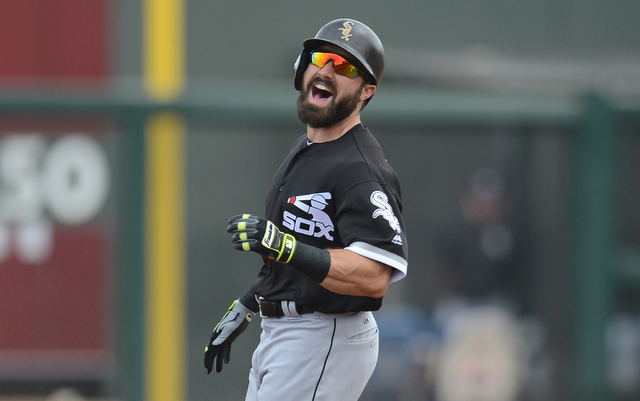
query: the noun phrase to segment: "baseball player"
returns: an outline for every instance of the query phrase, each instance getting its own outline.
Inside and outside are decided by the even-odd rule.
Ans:
[[[354,19],[338,19],[325,24],[313,38],[307,39],[294,66],[294,87],[299,90],[298,117],[307,127],[307,132],[295,141],[291,151],[276,172],[268,190],[265,215],[241,214],[230,218],[228,228],[235,249],[262,255],[263,264],[256,280],[246,293],[234,302],[214,329],[204,353],[204,365],[209,374],[214,367],[218,373],[229,360],[231,345],[258,312],[262,318],[260,342],[253,355],[246,401],[344,401],[357,400],[374,370],[378,355],[378,328],[371,311],[378,310],[389,284],[404,277],[407,270],[407,243],[401,212],[401,193],[397,176],[385,159],[378,143],[360,120],[360,112],[375,93],[384,69],[384,51],[380,40],[369,27]]]

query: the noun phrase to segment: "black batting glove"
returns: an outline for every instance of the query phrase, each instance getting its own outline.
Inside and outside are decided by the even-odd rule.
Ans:
[[[235,250],[252,251],[262,255],[271,260],[283,263],[289,263],[296,249],[297,241],[292,235],[282,232],[269,220],[249,214],[232,216],[229,220],[229,225],[226,232],[233,234],[232,239]]]
[[[213,333],[205,348],[204,355],[204,364],[207,374],[211,373],[215,362],[216,372],[221,372],[224,363],[228,363],[230,359],[231,345],[236,338],[243,332],[251,321],[255,313],[247,308],[237,300],[231,304],[228,310],[213,330]]]

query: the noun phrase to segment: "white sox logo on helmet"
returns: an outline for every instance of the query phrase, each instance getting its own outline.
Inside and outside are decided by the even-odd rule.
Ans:
[[[347,21],[343,23],[343,28],[338,28],[338,30],[342,32],[342,36],[341,39],[348,41],[353,36],[351,33],[354,23],[350,21]]]

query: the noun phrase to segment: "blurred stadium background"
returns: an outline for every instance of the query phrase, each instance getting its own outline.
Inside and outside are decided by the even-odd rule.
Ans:
[[[252,281],[260,264],[233,252],[225,231],[227,217],[242,212],[261,213],[268,181],[294,139],[305,130],[296,117],[291,68],[303,41],[330,19],[347,16],[366,22],[380,35],[387,53],[387,69],[376,97],[362,117],[378,138],[403,183],[404,211],[410,242],[410,270],[407,279],[392,286],[377,317],[382,331],[379,365],[361,401],[592,401],[640,399],[640,4],[637,0],[427,1],[316,1],[240,2],[193,0],[7,0],[0,4],[0,400],[227,401],[243,399],[251,353],[258,339],[258,321],[235,343],[231,362],[220,375],[206,376],[201,365],[202,348],[223,311]],[[502,217],[482,233],[468,224],[482,214]]]

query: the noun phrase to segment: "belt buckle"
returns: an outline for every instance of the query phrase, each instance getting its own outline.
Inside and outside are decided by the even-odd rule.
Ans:
[[[275,303],[265,301],[264,297],[259,297],[259,305],[260,315],[262,319],[266,319],[270,317],[271,316],[277,316],[277,312],[276,310]]]

